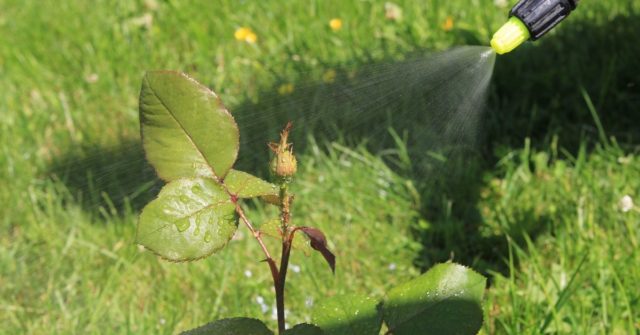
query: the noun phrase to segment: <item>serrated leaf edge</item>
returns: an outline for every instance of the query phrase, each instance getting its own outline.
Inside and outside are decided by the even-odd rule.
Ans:
[[[230,169],[229,172],[234,171],[246,174],[270,185],[273,189],[273,193],[262,194],[254,196],[241,196],[240,193],[247,187],[248,183],[243,183],[241,187],[235,193],[230,191],[226,183],[226,180],[224,179],[220,182],[224,187],[227,192],[232,196],[236,196],[241,199],[245,199],[260,198],[267,196],[274,196],[272,195],[278,196],[278,188],[276,185],[269,182],[261,178],[247,172],[242,171],[238,170]]]

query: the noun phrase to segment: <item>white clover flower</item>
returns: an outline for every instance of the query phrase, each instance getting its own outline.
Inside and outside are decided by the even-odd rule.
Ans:
[[[388,270],[390,271],[394,271],[397,267],[396,263],[390,263],[388,266]]]
[[[297,265],[291,264],[290,265],[290,269],[295,273],[300,273],[301,269],[301,267]]]
[[[261,296],[257,296],[256,299],[256,301],[260,307],[263,314],[269,311],[269,307],[265,302],[263,297]]]
[[[620,200],[618,204],[622,212],[628,212],[634,208],[633,199],[628,195],[624,195]]]
[[[252,277],[252,273],[251,271],[247,269],[247,270],[244,271],[244,273],[245,277],[250,278]]]
[[[313,306],[314,302],[314,301],[313,297],[307,297],[305,300],[305,306],[309,308]]]

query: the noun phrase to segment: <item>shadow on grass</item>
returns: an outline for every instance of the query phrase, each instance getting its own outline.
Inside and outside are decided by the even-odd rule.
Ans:
[[[162,182],[158,180],[152,167],[147,163],[139,140],[131,140],[122,142],[119,146],[107,148],[99,147],[85,148],[82,156],[73,155],[63,157],[54,162],[50,169],[49,173],[66,184],[76,201],[81,204],[88,211],[95,214],[120,215],[126,211],[137,212],[156,196],[159,191]]]
[[[526,136],[534,139],[533,143],[548,145],[553,135],[559,135],[561,146],[574,151],[583,139],[598,139],[598,130],[581,92],[583,87],[593,103],[607,135],[615,136],[621,143],[637,143],[640,139],[640,129],[637,125],[640,120],[640,57],[640,44],[630,42],[640,40],[640,17],[631,13],[627,17],[618,16],[605,23],[596,23],[585,20],[568,20],[550,36],[542,38],[538,44],[528,43],[511,53],[497,59],[491,103],[492,112],[486,118],[489,144],[513,147],[522,146],[522,139]]]
[[[536,45],[526,45],[509,55],[498,57],[489,97],[488,112],[482,113],[484,92],[475,89],[488,81],[491,73],[486,48],[459,48],[455,57],[450,53],[431,55],[410,55],[403,61],[362,62],[341,68],[328,69],[322,76],[325,80],[294,82],[292,92],[282,93],[285,81],[263,91],[255,101],[230,107],[241,128],[241,149],[238,169],[266,173],[268,157],[265,143],[276,138],[285,121],[294,120],[295,128],[292,140],[298,153],[304,152],[311,136],[320,143],[336,140],[349,144],[365,143],[372,152],[378,153],[403,176],[413,179],[421,195],[420,211],[428,223],[415,224],[415,237],[425,248],[414,262],[424,268],[452,257],[481,271],[502,271],[506,254],[506,236],[484,237],[480,231],[484,220],[478,209],[481,189],[485,186],[484,175],[494,167],[497,149],[521,148],[526,136],[541,147],[554,135],[560,135],[561,146],[572,149],[585,139],[598,139],[593,117],[586,106],[580,88],[584,88],[594,102],[605,130],[625,143],[637,143],[639,138],[640,66],[640,44],[628,42],[640,40],[640,21],[636,16],[616,18],[602,26],[582,21],[572,21]],[[116,148],[95,148],[89,156],[67,156],[50,168],[90,211],[107,208],[119,213],[128,207],[136,212],[154,196],[159,184],[152,170],[145,161],[137,139]],[[535,236],[547,219],[524,214],[519,224],[509,231]],[[460,32],[461,40],[473,41],[473,34]]]

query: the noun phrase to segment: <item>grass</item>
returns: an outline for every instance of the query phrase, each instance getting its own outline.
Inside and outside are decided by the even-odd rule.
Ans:
[[[0,0],[0,224],[0,333],[52,334],[87,333],[174,333],[223,317],[246,315],[272,322],[269,274],[245,229],[225,250],[207,260],[186,264],[164,263],[133,244],[136,214],[160,187],[140,152],[137,100],[141,77],[146,69],[170,68],[186,71],[216,90],[250,132],[241,154],[245,170],[258,171],[262,144],[275,138],[280,124],[270,117],[280,109],[286,115],[302,108],[316,116],[326,108],[347,116],[359,109],[334,99],[354,74],[366,71],[394,71],[413,55],[463,44],[485,44],[491,33],[504,21],[507,8],[497,8],[492,1],[396,1],[403,10],[402,22],[384,20],[384,1],[213,2],[143,1],[48,2]],[[470,152],[441,155],[442,140],[429,149],[429,162],[406,145],[405,129],[394,127],[395,123],[365,123],[348,134],[324,124],[296,133],[302,169],[297,185],[295,220],[324,228],[339,259],[335,278],[318,256],[293,255],[292,263],[301,267],[288,280],[289,324],[309,320],[311,305],[326,296],[355,291],[381,296],[385,290],[434,264],[452,258],[490,275],[484,334],[585,333],[630,334],[640,332],[639,206],[624,212],[618,204],[625,194],[640,200],[640,138],[638,128],[638,43],[638,1],[582,1],[578,10],[550,36],[498,58],[479,144]],[[250,26],[259,36],[256,45],[235,41],[232,33],[240,26]],[[251,218],[259,223],[275,214],[270,208],[248,203]],[[345,22],[341,31],[331,32],[327,22],[337,16]],[[245,120],[265,114],[264,130]],[[398,135],[376,143],[374,134],[390,134],[393,127]],[[371,109],[383,119],[396,110]],[[442,25],[450,15],[454,29],[445,32]],[[270,309],[263,311],[256,298],[263,296]],[[280,95],[279,90],[290,83],[294,92]],[[415,103],[396,107],[410,114]],[[359,102],[373,93],[364,89]]]
[[[489,315],[488,329],[509,333],[605,333],[637,333],[639,290],[636,279],[640,275],[634,266],[640,258],[637,251],[638,237],[637,226],[640,218],[638,208],[625,212],[620,207],[619,200],[638,189],[638,155],[628,155],[614,147],[599,147],[588,155],[583,148],[576,157],[559,160],[556,152],[534,152],[527,148],[502,161],[505,177],[491,180],[480,204],[486,223],[486,234],[505,233],[508,237],[508,252],[504,255],[510,270],[505,274],[496,274],[489,298],[487,311]],[[499,316],[492,321],[492,312]]]

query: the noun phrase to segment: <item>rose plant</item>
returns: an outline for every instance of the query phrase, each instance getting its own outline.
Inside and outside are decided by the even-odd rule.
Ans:
[[[476,334],[481,327],[483,318],[481,303],[486,281],[484,277],[461,265],[450,263],[438,264],[421,276],[390,290],[382,300],[360,294],[330,298],[318,304],[312,316],[313,324],[301,324],[285,330],[285,287],[289,258],[293,247],[307,245],[319,252],[334,272],[336,264],[335,255],[328,249],[325,234],[317,228],[294,225],[291,215],[294,197],[289,188],[297,171],[297,159],[288,140],[292,127],[291,122],[283,129],[277,142],[267,145],[274,154],[270,164],[273,180],[269,182],[245,172],[233,169],[239,150],[239,129],[232,116],[215,93],[187,75],[172,71],[151,71],[144,76],[139,102],[142,141],[146,157],[161,179],[166,182],[156,199],[146,205],[139,217],[136,241],[162,258],[174,262],[196,261],[208,257],[226,246],[242,222],[260,246],[273,281],[277,310],[278,334],[300,335],[321,334],[378,335],[385,324],[386,334]],[[260,320],[237,317],[219,320],[185,332],[189,334],[232,335],[251,335],[274,334]],[[242,206],[242,200],[258,198],[279,207],[279,220],[256,225],[248,218]],[[281,241],[280,256],[276,258],[263,241],[264,235],[276,235]]]

